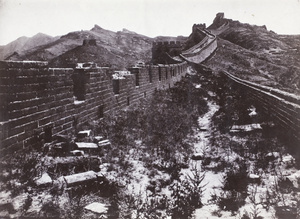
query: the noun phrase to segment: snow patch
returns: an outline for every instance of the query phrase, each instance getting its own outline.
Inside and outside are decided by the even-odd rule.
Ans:
[[[258,175],[254,174],[250,174],[249,177],[251,179],[259,179],[261,177]]]
[[[90,136],[92,131],[90,130],[82,130],[84,131],[79,131],[78,133],[79,135]]]
[[[249,116],[252,117],[256,116],[257,115],[256,108],[253,106],[248,109],[250,111]]]
[[[96,213],[103,214],[107,212],[108,208],[105,204],[97,202],[93,202],[95,203],[92,203],[84,207],[86,209]]]
[[[79,142],[77,142],[75,143],[78,149],[97,149],[98,147],[98,145],[94,143]]]
[[[294,187],[299,188],[300,185],[297,183],[300,182],[300,170],[297,171],[286,177],[293,183],[293,185]]]
[[[131,75],[131,72],[129,71],[115,71],[113,75],[112,76],[114,80],[122,79],[126,79],[124,78],[128,75]]]
[[[233,125],[230,131],[230,132],[234,133],[232,132],[243,132],[241,131],[247,132],[257,130],[263,129],[262,128],[260,124],[248,124],[246,125]]]
[[[79,105],[85,102],[84,100],[80,101],[78,100],[74,100],[74,104],[77,105]]]
[[[283,163],[289,165],[287,164],[292,164],[296,161],[295,160],[292,156],[288,154],[288,155],[283,156],[282,161]]]

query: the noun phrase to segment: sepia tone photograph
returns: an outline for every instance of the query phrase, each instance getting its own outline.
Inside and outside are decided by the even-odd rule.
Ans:
[[[300,0],[0,0],[0,218],[33,219],[248,219],[300,219]]]

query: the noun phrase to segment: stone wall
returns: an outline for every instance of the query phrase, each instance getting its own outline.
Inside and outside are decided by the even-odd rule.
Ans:
[[[196,52],[186,53],[180,55],[183,59],[189,62],[195,63],[197,64],[202,62],[205,61],[208,57],[212,55],[217,48],[217,40],[215,39],[213,39],[201,48],[198,49],[198,51],[195,49]]]
[[[141,98],[146,98],[152,95],[155,89],[166,89],[173,86],[175,82],[180,80],[187,72],[187,64],[185,63],[170,65],[151,65],[140,68],[129,68],[131,74],[125,76],[121,79],[113,79],[113,73],[111,69],[105,68],[83,68],[79,69],[65,68],[48,68],[48,62],[24,62],[0,61],[0,99],[1,104],[0,113],[0,152],[12,151],[31,146],[40,140],[50,141],[52,135],[59,134],[65,134],[74,132],[79,125],[85,122],[99,119],[108,113],[115,113],[119,110],[131,105],[139,102]]]
[[[191,63],[198,64],[204,61],[214,53],[214,52],[217,48],[217,40],[216,36],[205,29],[201,29],[196,26],[194,32],[196,33],[200,33],[206,37],[202,37],[202,39],[200,42],[186,50],[181,52],[180,56],[182,59],[187,61]]]
[[[275,89],[250,82],[240,79],[227,72],[223,71],[224,74],[233,82],[242,88],[248,96],[249,98],[253,98],[266,113],[274,118],[276,123],[285,128],[286,132],[300,141],[300,98],[299,96]]]

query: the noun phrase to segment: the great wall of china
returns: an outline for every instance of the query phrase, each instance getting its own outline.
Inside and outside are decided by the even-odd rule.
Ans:
[[[1,150],[14,150],[26,147],[35,143],[37,139],[43,137],[46,141],[51,135],[60,134],[66,134],[74,131],[75,127],[85,122],[100,119],[106,113],[115,113],[119,110],[138,102],[141,98],[145,98],[151,95],[155,89],[166,89],[171,87],[187,73],[187,63],[185,62],[179,64],[163,65],[152,65],[141,67],[136,67],[128,68],[129,72],[114,72],[107,68],[92,67],[84,68],[48,68],[48,62],[24,62],[0,61],[1,99],[2,106],[1,111],[0,135],[1,139]]]
[[[1,102],[0,115],[0,152],[13,151],[32,145],[41,138],[46,142],[52,135],[74,133],[77,126],[86,122],[99,119],[108,113],[113,114],[144,98],[151,96],[155,89],[169,89],[188,72],[188,62],[199,64],[212,55],[217,48],[217,37],[205,30],[198,30],[206,34],[204,40],[186,51],[182,51],[179,55],[183,61],[179,62],[166,54],[167,59],[178,64],[158,65],[151,65],[129,68],[127,72],[114,72],[110,69],[93,66],[78,68],[49,68],[47,62],[26,62],[0,61],[0,98]],[[280,124],[292,131],[294,136],[300,139],[300,113],[299,99],[290,94],[279,91],[272,91],[268,88],[239,79],[228,73],[224,73],[228,79],[247,90],[251,96],[259,101],[266,111],[274,113]],[[169,46],[175,55],[180,49],[180,43],[171,42],[153,43],[154,52],[162,46],[162,52]]]
[[[216,36],[205,30],[199,29],[197,30],[203,32],[206,36],[203,40],[191,48],[187,50],[182,52],[180,55],[181,58],[189,62],[196,63],[200,63],[204,61],[213,54],[217,47],[217,43]]]

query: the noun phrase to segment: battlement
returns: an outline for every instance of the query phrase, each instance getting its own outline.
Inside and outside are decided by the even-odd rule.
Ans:
[[[167,46],[169,45],[174,46],[174,45],[178,46],[182,46],[182,42],[180,41],[156,41],[155,43],[154,41],[152,45],[155,46],[163,46],[163,45]]]
[[[185,75],[187,71],[187,63],[182,63],[174,65],[144,65],[140,67],[130,68],[126,71],[113,71],[113,69],[107,68],[96,67],[94,63],[84,63],[76,68],[48,68],[48,62],[30,61],[0,61],[0,68],[0,153],[7,151],[12,152],[19,149],[31,146],[36,146],[50,137],[43,137],[59,134],[65,134],[74,132],[78,127],[88,121],[96,120],[101,118],[106,114],[114,114],[132,104],[138,103],[141,98],[145,98],[149,96],[157,89],[166,89],[171,87]]]
[[[197,29],[201,29],[202,30],[206,29],[206,24],[204,23],[202,24],[194,24],[192,28],[192,30],[193,32],[197,30]]]

